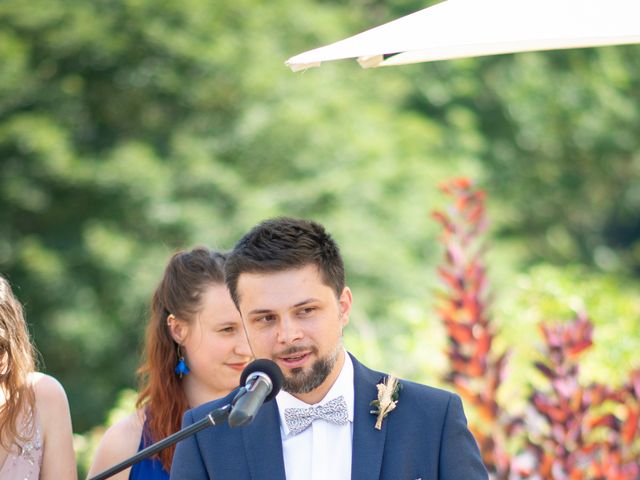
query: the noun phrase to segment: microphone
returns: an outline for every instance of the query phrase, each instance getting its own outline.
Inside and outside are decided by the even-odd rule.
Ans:
[[[259,359],[250,363],[242,372],[240,381],[241,389],[233,402],[231,411],[228,418],[228,422],[231,427],[239,427],[247,425],[252,422],[262,404],[273,399],[281,389],[284,378],[280,368],[273,361],[266,359]]]

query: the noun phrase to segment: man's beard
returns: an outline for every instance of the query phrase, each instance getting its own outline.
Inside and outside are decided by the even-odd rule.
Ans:
[[[322,384],[332,371],[337,361],[339,352],[343,345],[339,344],[335,350],[325,357],[319,358],[312,364],[310,370],[306,371],[301,367],[292,369],[290,375],[285,375],[283,385],[283,389],[289,393],[294,394],[303,394],[311,392]],[[293,347],[283,353],[286,355],[291,355],[300,351],[304,351],[306,348]],[[316,354],[318,350],[314,347],[311,353]]]

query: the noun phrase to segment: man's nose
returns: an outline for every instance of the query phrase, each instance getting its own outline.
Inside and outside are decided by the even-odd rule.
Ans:
[[[237,341],[234,348],[234,353],[239,356],[248,357],[253,357],[253,353],[252,351],[245,332],[243,328],[238,335]]]
[[[286,317],[282,317],[278,327],[278,343],[290,344],[294,343],[299,340],[303,337],[300,327],[299,323],[293,318],[289,316],[284,316]]]

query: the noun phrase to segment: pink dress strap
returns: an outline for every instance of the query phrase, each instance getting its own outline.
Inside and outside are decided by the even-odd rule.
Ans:
[[[29,421],[24,422],[23,427],[23,435],[31,434],[30,439],[24,442],[19,442],[10,452],[0,470],[0,480],[38,480],[43,456],[43,449],[42,438],[39,423],[37,420],[37,415],[29,415]]]

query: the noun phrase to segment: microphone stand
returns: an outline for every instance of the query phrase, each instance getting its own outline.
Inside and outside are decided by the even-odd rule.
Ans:
[[[126,460],[91,478],[88,480],[104,480],[150,456],[208,427],[217,425],[226,421],[230,413],[232,406],[228,404],[211,412],[205,417],[193,424],[140,451],[135,455]]]

